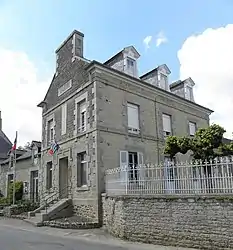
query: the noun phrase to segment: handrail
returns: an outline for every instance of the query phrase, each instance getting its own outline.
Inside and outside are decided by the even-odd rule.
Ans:
[[[45,210],[47,214],[47,210],[50,203],[54,201],[59,199],[61,195],[62,196],[64,194],[68,195],[72,192],[70,192],[71,190],[71,186],[67,186],[65,187],[61,190],[59,190],[54,193],[50,196],[45,199]]]

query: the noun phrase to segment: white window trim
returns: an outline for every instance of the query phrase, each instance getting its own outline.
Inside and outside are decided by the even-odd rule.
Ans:
[[[67,103],[64,103],[61,107],[61,135],[65,135],[66,134],[67,124]]]
[[[23,183],[23,193],[26,194],[29,192],[29,182],[25,181]]]
[[[162,115],[163,129],[163,133],[164,137],[166,137],[172,135],[172,123],[171,118],[172,120],[171,115],[163,113]],[[164,122],[164,117],[165,119],[169,118],[170,124],[169,129],[166,129],[164,125],[165,125]]]
[[[87,184],[81,185],[81,187],[85,187],[89,186],[87,185],[88,183],[88,161],[86,160],[82,160],[84,161],[80,161],[80,165],[81,163],[80,168],[82,164],[85,164],[86,172],[86,182]],[[87,157],[87,156],[85,153],[86,157]]]
[[[189,134],[190,136],[194,136],[197,130],[197,126],[195,122],[193,122],[189,121]],[[191,133],[192,131],[191,132],[192,128],[191,130],[192,127],[193,126],[195,131],[193,132],[195,133]]]
[[[128,182],[129,178],[128,174],[129,172],[129,167],[128,169],[129,163],[129,152],[132,152],[130,151],[120,151],[120,177],[121,181],[120,183],[124,185]],[[142,179],[143,179],[145,175],[144,174],[144,167],[143,169],[144,161],[144,154],[141,152],[135,151],[135,153],[137,153],[138,162],[139,168],[139,178]],[[122,162],[122,154],[125,154],[125,162]],[[140,161],[141,159],[141,163]]]
[[[136,59],[127,55],[126,58],[126,63],[125,68],[126,66],[126,72],[128,72],[133,73],[131,74],[136,77],[137,75],[137,63]],[[128,60],[133,62],[133,63],[132,71],[134,72],[131,72],[130,68],[128,66]]]
[[[79,133],[79,129],[80,123],[78,119],[78,104],[85,100],[87,100],[87,92],[85,92],[85,93],[81,95],[75,99],[75,107],[74,114],[75,118],[74,123],[75,129],[73,133],[74,133],[74,137],[75,136]],[[88,107],[86,102],[86,108]],[[86,124],[86,130],[87,128],[87,122]]]
[[[128,125],[128,132],[135,134],[139,134],[140,132],[140,121],[139,114],[140,116],[139,111],[139,106],[136,104],[135,104],[128,102],[127,105],[127,117],[128,121],[127,119]],[[130,108],[133,109],[137,110],[137,126],[130,125],[129,118],[129,110]]]
[[[48,130],[47,128],[49,135],[48,144],[50,144],[54,141],[55,135],[54,123],[54,119],[52,119],[48,121]],[[51,138],[51,132],[53,129],[53,138]],[[51,123],[51,127],[49,126]]]
[[[159,87],[166,90],[168,89],[168,75],[162,72],[158,72],[158,75]],[[162,76],[166,77],[165,86],[161,86],[161,76]]]
[[[78,132],[82,133],[85,132],[86,132],[87,116],[87,110],[86,106],[87,106],[86,100],[82,100],[84,101],[80,102],[79,111],[79,125]],[[84,112],[84,121],[82,119],[82,115]],[[82,123],[84,122],[84,124]]]

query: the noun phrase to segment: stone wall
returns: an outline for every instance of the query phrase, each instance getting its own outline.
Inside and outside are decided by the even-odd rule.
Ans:
[[[197,248],[200,249],[233,249],[233,196],[229,197],[190,197],[192,196],[179,198],[173,196],[169,197],[132,197],[126,196],[110,197],[103,195],[102,199],[104,216],[103,221],[104,225],[109,232],[116,236],[133,241],[138,241],[155,244]]]

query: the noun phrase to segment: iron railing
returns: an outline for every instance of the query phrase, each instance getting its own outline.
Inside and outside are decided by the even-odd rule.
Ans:
[[[47,214],[47,210],[50,204],[55,201],[58,201],[63,198],[68,198],[70,196],[71,192],[71,186],[65,186],[67,187],[62,188],[64,189],[58,190],[50,194],[47,194],[47,196],[44,200],[45,210]]]
[[[202,195],[209,194],[233,194],[233,157],[226,157],[210,161],[200,161],[181,163],[168,162],[157,165],[152,164],[140,165],[125,165],[121,167],[107,170],[105,175],[106,193],[118,195],[123,194],[138,194],[149,195],[154,194],[158,195],[175,194],[179,195],[186,194]]]

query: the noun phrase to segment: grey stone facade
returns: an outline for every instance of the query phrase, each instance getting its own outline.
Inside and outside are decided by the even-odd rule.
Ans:
[[[233,201],[232,197],[201,197],[197,198],[193,197],[133,197],[127,196],[109,197],[103,196],[104,226],[110,233],[118,237],[132,241],[138,241],[160,245],[168,245],[201,249],[209,249],[214,250],[229,249],[233,249],[233,239],[232,234],[233,226],[233,220],[232,211]]]
[[[104,179],[104,171],[109,168],[119,167],[120,162],[119,155],[121,150],[143,152],[144,162],[160,162],[163,158],[164,141],[162,123],[162,113],[166,112],[172,116],[172,131],[174,135],[188,135],[188,124],[190,120],[196,122],[197,127],[207,127],[209,123],[209,115],[212,111],[199,105],[143,81],[139,78],[116,69],[109,60],[105,65],[95,61],[91,62],[84,58],[82,53],[83,48],[79,49],[75,47],[83,43],[83,34],[75,30],[57,51],[57,63],[56,72],[44,100],[38,106],[43,109],[42,140],[42,162],[40,172],[40,191],[42,195],[52,192],[58,192],[66,186],[72,187],[69,196],[73,199],[74,211],[80,216],[93,218],[93,222],[99,221],[101,217],[101,193],[105,190]],[[127,102],[134,103],[140,106],[140,134],[132,134],[128,132],[127,121]],[[78,161],[77,154],[86,152],[87,170],[87,185],[80,188],[77,184],[79,177],[77,166]],[[55,139],[60,147],[59,151],[52,156],[47,153],[50,148],[48,122],[53,119]],[[79,122],[80,117],[78,104],[82,99],[86,103],[86,131],[80,131]],[[46,189],[48,174],[46,164],[52,161],[52,188]],[[62,106],[66,102],[67,112],[65,124],[67,133],[61,133],[62,123]],[[68,159],[66,174],[67,181],[61,175],[60,159]],[[130,46],[126,48],[128,54],[139,56]],[[117,61],[121,56],[117,57],[113,60]],[[75,38],[80,41],[74,42]],[[63,179],[67,184],[62,183]]]
[[[37,176],[41,164],[40,151],[41,143],[33,141],[31,150],[25,151],[21,150],[20,154],[17,155],[15,168],[16,169],[15,174],[16,174],[15,179],[16,181],[20,181],[24,182],[25,187],[24,194],[24,199],[31,199],[35,201],[39,199],[39,193],[38,185],[39,181]],[[0,189],[2,194],[7,198],[8,192],[8,186],[10,183],[9,176],[14,176],[14,169],[11,156],[8,159],[0,163],[0,167],[1,171],[0,176]]]

